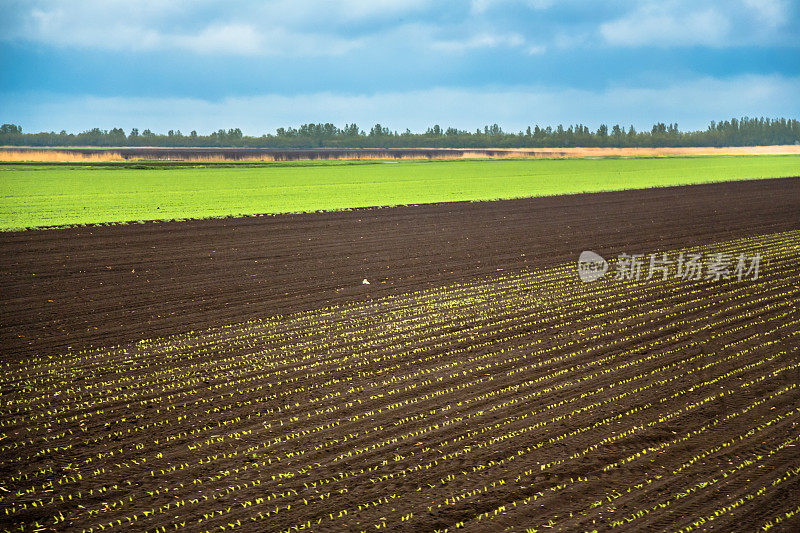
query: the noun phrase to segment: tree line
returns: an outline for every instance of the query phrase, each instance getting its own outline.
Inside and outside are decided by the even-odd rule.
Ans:
[[[78,133],[57,132],[24,133],[20,125],[8,124],[0,125],[0,146],[63,147],[87,146],[96,147],[135,147],[140,146],[173,147],[329,148],[534,148],[557,147],[678,147],[701,146],[747,146],[800,144],[800,120],[781,118],[744,118],[712,122],[703,131],[680,131],[677,124],[656,123],[649,131],[638,131],[632,126],[627,127],[600,125],[594,132],[582,124],[541,127],[537,125],[515,133],[505,131],[496,124],[472,131],[434,125],[423,133],[414,133],[409,130],[399,133],[377,123],[366,132],[356,124],[346,124],[342,129],[330,123],[304,124],[297,128],[278,128],[274,134],[246,137],[239,128],[217,131],[207,135],[200,135],[195,131],[185,134],[178,130],[169,130],[166,134],[134,128],[127,133],[121,128],[106,130],[96,128]]]

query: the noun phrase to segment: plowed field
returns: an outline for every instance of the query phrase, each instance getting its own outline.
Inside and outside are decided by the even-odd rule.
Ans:
[[[324,531],[681,530],[797,530],[800,510],[800,179],[782,179],[483,203],[435,205],[335,213],[69,229],[0,234],[2,373],[0,380],[0,523],[6,530],[107,531]],[[577,255],[588,248],[610,259],[622,253],[695,254],[760,255],[759,277],[617,279],[613,272],[593,283],[578,280]]]

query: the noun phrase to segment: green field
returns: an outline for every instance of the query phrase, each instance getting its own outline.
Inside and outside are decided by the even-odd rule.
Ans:
[[[61,225],[234,216],[252,214],[298,212],[421,203],[486,200],[653,187],[772,177],[800,176],[800,156],[716,156],[615,159],[403,161],[399,162],[349,162],[175,167],[91,167],[74,165],[0,167],[0,229],[5,230]]]

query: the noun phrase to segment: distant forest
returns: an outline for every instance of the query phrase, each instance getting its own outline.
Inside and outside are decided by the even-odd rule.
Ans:
[[[435,125],[424,133],[396,132],[377,124],[367,131],[352,123],[340,128],[332,124],[305,124],[297,128],[278,128],[274,134],[266,134],[259,137],[245,136],[239,128],[222,130],[206,135],[199,135],[195,130],[187,134],[172,129],[166,134],[133,128],[128,134],[121,128],[106,130],[97,128],[79,133],[55,132],[25,133],[19,125],[7,124],[0,125],[0,145],[46,147],[90,146],[105,147],[116,146],[292,148],[412,148],[421,147],[444,148],[527,148],[550,147],[679,147],[702,146],[748,146],[800,144],[800,121],[794,119],[744,118],[710,123],[705,131],[680,131],[677,124],[656,123],[649,131],[638,131],[633,127],[601,125],[595,132],[582,124],[551,127],[533,126],[517,133],[505,132],[496,124],[472,132]]]

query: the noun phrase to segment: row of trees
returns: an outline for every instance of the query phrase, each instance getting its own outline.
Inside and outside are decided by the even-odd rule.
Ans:
[[[305,124],[297,128],[278,128],[275,134],[266,134],[259,137],[245,136],[240,129],[219,130],[208,135],[200,135],[195,131],[185,134],[178,130],[171,130],[165,134],[134,128],[127,134],[120,127],[105,131],[98,128],[76,134],[61,132],[24,133],[19,125],[3,124],[0,128],[0,146],[147,146],[170,147],[237,147],[270,148],[368,147],[379,148],[425,147],[478,148],[592,147],[742,146],[792,144],[800,144],[800,121],[793,119],[745,118],[711,122],[706,130],[681,132],[676,124],[657,123],[648,131],[637,131],[633,126],[627,127],[601,125],[595,132],[582,124],[541,128],[537,125],[517,133],[504,132],[496,123],[473,132],[435,125],[424,133],[398,132],[377,124],[366,132],[354,124],[346,124],[342,129],[330,123]]]

